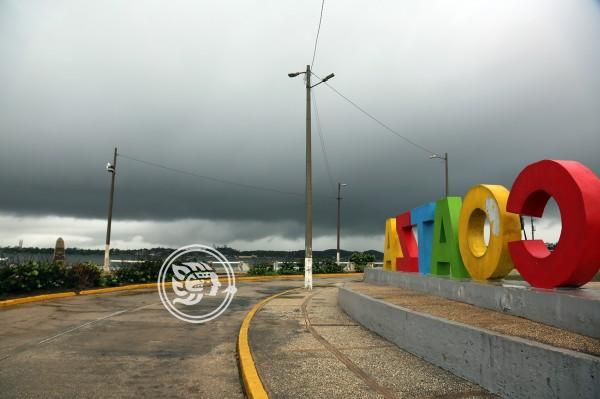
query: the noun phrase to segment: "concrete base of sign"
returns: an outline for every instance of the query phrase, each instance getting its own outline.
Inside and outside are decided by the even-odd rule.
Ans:
[[[595,356],[503,334],[418,312],[371,297],[346,287],[340,287],[338,302],[341,308],[356,321],[404,349],[434,364],[475,383],[503,397],[517,398],[600,398],[600,358]]]
[[[468,280],[459,280],[434,276],[426,276],[416,273],[390,272],[377,268],[365,269],[364,281],[369,283],[399,287],[426,293],[525,318],[542,323],[596,338],[600,338],[600,289],[555,289],[551,290],[530,288],[525,282],[491,282],[487,283]]]

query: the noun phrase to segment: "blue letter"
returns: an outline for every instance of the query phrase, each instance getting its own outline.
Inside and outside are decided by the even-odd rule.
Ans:
[[[433,230],[434,215],[436,205],[434,201],[415,208],[411,210],[411,223],[417,226],[418,244],[418,265],[420,273],[426,275],[430,273],[431,254],[432,250]]]

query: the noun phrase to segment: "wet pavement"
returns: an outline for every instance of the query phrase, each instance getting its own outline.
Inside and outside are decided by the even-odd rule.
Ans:
[[[127,291],[97,295],[80,296],[21,305],[0,309],[0,398],[158,398],[169,397],[190,398],[243,398],[236,356],[236,340],[242,320],[251,307],[262,298],[287,289],[300,286],[303,281],[273,281],[266,282],[238,283],[238,292],[230,306],[219,318],[205,324],[193,325],[176,319],[165,310],[155,289]],[[197,311],[215,307],[220,298],[210,298],[199,302]]]
[[[427,362],[399,348],[377,335],[358,325],[337,306],[337,287],[317,287],[312,291],[299,290],[277,298],[266,304],[254,318],[250,328],[250,345],[261,380],[272,398],[489,398],[495,397],[484,389]]]

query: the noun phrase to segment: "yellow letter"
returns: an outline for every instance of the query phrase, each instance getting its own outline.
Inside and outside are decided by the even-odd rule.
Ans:
[[[396,218],[390,218],[386,220],[385,238],[384,253],[384,262],[383,269],[389,271],[396,271],[396,260],[398,257],[402,257],[402,253],[398,236],[396,229]]]
[[[476,185],[470,189],[464,198],[459,221],[459,246],[464,265],[472,277],[477,280],[484,280],[501,278],[507,275],[514,267],[508,251],[508,242],[521,240],[519,215],[506,212],[506,205],[509,193],[505,187],[498,185]],[[487,247],[484,238],[484,225],[487,218],[489,222],[490,229],[489,242]]]

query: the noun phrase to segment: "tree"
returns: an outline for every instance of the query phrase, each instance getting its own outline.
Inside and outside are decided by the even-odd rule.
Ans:
[[[364,270],[365,265],[370,262],[374,262],[376,257],[372,254],[355,252],[350,256],[349,261],[355,264],[355,271],[359,272],[363,272]]]

